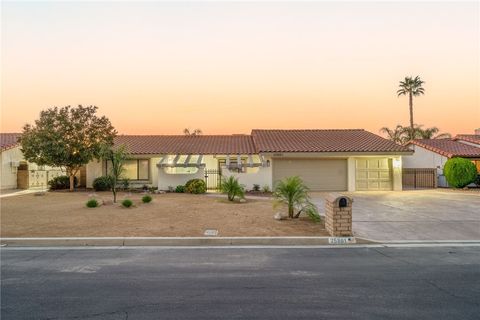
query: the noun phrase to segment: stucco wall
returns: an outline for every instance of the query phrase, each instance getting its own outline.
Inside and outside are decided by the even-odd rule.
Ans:
[[[17,188],[17,168],[11,167],[11,162],[14,161],[18,162],[23,160],[23,155],[21,151],[20,152],[20,147],[16,147],[3,151],[0,154],[1,163],[0,170],[0,187],[2,190],[7,189],[13,189]]]
[[[234,176],[234,177],[238,178],[239,182],[244,185],[247,190],[252,190],[254,184],[258,184],[262,189],[265,185],[272,189],[272,166],[268,167],[258,167],[258,172],[256,168],[247,168],[246,173],[239,173],[231,172],[227,169],[222,169],[222,173],[224,177]],[[273,159],[267,158],[264,160],[269,160],[271,164],[272,160]]]
[[[421,147],[413,145],[414,154],[410,156],[403,156],[403,168],[437,168],[437,173],[442,176],[443,170],[444,165],[448,159],[447,157],[438,154]]]

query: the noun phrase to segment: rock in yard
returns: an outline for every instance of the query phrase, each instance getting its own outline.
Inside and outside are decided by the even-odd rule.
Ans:
[[[238,202],[242,203],[246,203],[247,202],[246,199],[242,198],[238,200],[240,201]]]
[[[284,214],[280,212],[278,212],[274,215],[274,219],[277,220],[286,220],[288,218],[287,215]]]

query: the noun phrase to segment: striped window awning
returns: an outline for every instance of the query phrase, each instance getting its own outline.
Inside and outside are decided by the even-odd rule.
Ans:
[[[168,155],[163,157],[157,165],[159,167],[165,168],[166,167],[195,167],[200,168],[205,167],[205,163],[203,163],[203,155]]]

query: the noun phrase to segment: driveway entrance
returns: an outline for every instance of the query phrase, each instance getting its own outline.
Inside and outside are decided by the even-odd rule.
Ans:
[[[436,189],[434,190],[419,190],[392,192],[362,192],[344,193],[353,197],[353,229],[355,236],[379,241],[412,240],[480,240],[480,192],[470,192]],[[325,193],[312,193],[315,203],[319,206],[320,212],[324,211],[324,201]]]

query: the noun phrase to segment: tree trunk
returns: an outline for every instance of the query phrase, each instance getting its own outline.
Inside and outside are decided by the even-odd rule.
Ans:
[[[293,218],[294,212],[294,207],[292,206],[288,206],[288,212],[289,218]]]
[[[75,173],[74,175],[73,171],[69,171],[69,191],[72,192],[74,191],[74,183]]]
[[[116,195],[117,197],[116,187],[112,187],[113,197],[113,203],[116,203]]]
[[[409,94],[409,102],[410,120],[411,136],[412,140],[414,137],[414,129],[413,112],[413,96],[411,92]]]

